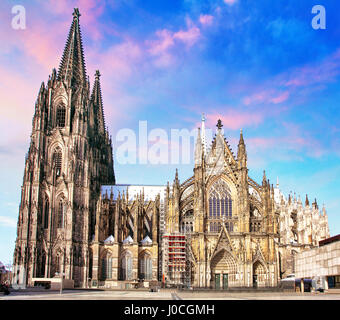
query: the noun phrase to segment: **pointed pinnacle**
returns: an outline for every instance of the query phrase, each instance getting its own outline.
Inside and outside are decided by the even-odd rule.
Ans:
[[[95,80],[98,80],[99,81],[101,75],[99,70],[96,70],[95,75]]]
[[[218,129],[219,131],[223,126],[221,119],[218,119],[217,125],[216,126]]]
[[[78,8],[74,8],[74,11],[72,15],[73,15],[73,19],[79,20],[79,18],[81,15]]]

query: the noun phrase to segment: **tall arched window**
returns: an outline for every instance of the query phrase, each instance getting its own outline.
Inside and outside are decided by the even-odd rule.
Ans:
[[[228,220],[225,222],[225,226],[228,231],[233,231],[232,210],[232,202],[231,193],[229,188],[226,182],[222,180],[218,180],[220,181],[215,182],[211,188],[209,194],[209,216],[208,216],[210,220],[215,220],[215,222],[209,224],[210,232],[219,232],[221,229],[221,220]]]
[[[66,112],[66,108],[65,107],[61,105],[62,106],[58,106],[56,114],[56,126],[61,128],[65,127]]]
[[[57,222],[58,228],[64,228],[65,211],[63,199],[60,199],[58,203],[58,220]]]
[[[47,195],[45,200],[44,207],[44,228],[46,229],[48,228],[49,218],[49,201],[47,197]]]
[[[144,253],[141,257],[139,261],[139,277],[140,279],[151,280],[152,278],[152,259],[150,254],[146,253]]]
[[[121,280],[131,280],[132,278],[132,257],[130,252],[125,252],[122,257],[121,262]]]
[[[46,259],[46,254],[47,253],[43,252],[41,259],[40,273],[40,277],[45,277],[45,273]]]
[[[231,218],[232,216],[232,203],[231,196],[226,192],[222,194],[220,194],[214,191],[210,194],[209,201],[209,218],[212,219],[219,219],[223,217],[227,218]]]
[[[61,175],[62,161],[62,152],[60,148],[58,148],[60,147],[56,148],[53,154],[53,167],[55,175],[55,178],[57,178]]]
[[[102,280],[111,279],[112,279],[112,260],[111,256],[105,256],[102,260],[102,265],[101,272],[102,270],[101,277],[102,275]]]

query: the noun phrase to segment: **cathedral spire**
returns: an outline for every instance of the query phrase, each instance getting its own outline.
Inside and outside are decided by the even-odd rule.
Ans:
[[[309,208],[309,201],[307,193],[306,195],[305,204],[306,208],[308,206]]]
[[[94,113],[96,120],[96,122],[98,126],[99,132],[104,133],[105,133],[105,121],[103,109],[103,104],[101,91],[100,78],[101,74],[100,74],[99,70],[96,70],[95,76],[95,80],[93,89],[91,97],[91,101],[93,102],[94,108]]]
[[[267,184],[267,180],[266,176],[265,171],[264,169],[263,174],[262,186],[266,186]]]
[[[67,82],[71,85],[81,85],[86,83],[86,72],[83,49],[81,33],[80,29],[79,20],[80,14],[78,8],[75,8],[73,14],[73,19],[61,61],[58,72],[58,79]]]
[[[198,128],[198,132],[197,137],[195,151],[195,166],[200,166],[202,163],[202,141],[201,139],[200,128]]]
[[[202,113],[201,124],[202,132],[201,137],[201,141],[203,148],[203,154],[206,155],[206,140],[205,125],[205,121],[206,119],[204,113]]]
[[[244,142],[242,128],[240,131],[240,137],[239,141],[238,148],[237,156],[240,167],[246,167],[246,163],[247,159],[245,143]]]

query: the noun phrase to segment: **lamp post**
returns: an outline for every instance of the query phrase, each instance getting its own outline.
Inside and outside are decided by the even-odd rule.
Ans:
[[[62,272],[60,273],[61,279],[60,292],[60,296],[62,293],[63,285],[63,281],[64,273]]]
[[[60,287],[60,295],[62,294],[63,284],[63,279],[64,273],[62,272],[58,273],[57,271],[55,274],[55,276],[59,277],[57,276],[59,276],[61,280]]]

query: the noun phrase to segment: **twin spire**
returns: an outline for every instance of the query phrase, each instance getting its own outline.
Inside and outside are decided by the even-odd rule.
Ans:
[[[86,80],[86,69],[85,64],[83,47],[79,21],[80,14],[78,8],[75,8],[73,14],[73,19],[62,58],[59,68],[58,73],[58,80],[64,81],[70,85],[76,87],[85,84]]]
[[[94,114],[97,115],[97,123],[99,131],[103,133],[105,132],[105,122],[102,97],[101,91],[100,78],[101,74],[100,74],[99,70],[96,70],[95,76],[95,80],[93,89],[91,97],[91,102],[93,103],[94,109]]]
[[[59,80],[72,87],[78,88],[85,86],[87,80],[85,63],[83,46],[79,20],[80,14],[78,8],[75,8],[73,14],[73,19],[68,36],[64,51],[62,57],[57,76]],[[105,132],[105,123],[101,90],[100,81],[101,73],[96,69],[94,86],[91,97],[91,101],[93,104],[94,112],[99,131],[103,133]]]

